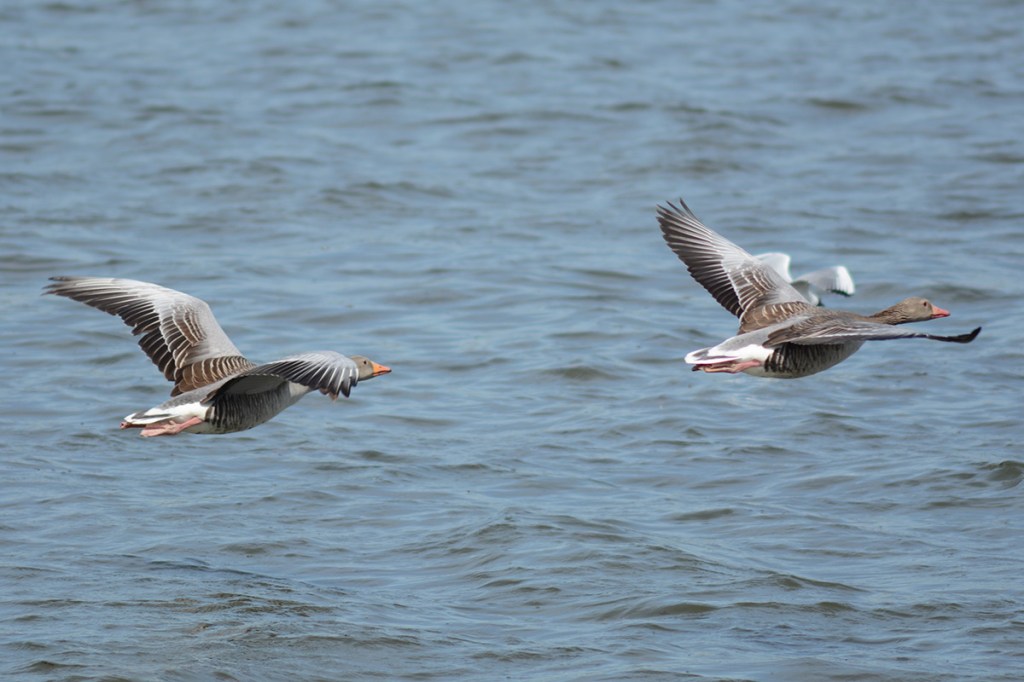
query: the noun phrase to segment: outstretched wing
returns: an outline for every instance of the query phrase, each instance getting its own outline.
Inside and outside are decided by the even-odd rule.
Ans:
[[[797,303],[806,305],[805,299],[771,266],[762,262],[740,247],[705,226],[692,212],[681,199],[678,206],[668,202],[668,207],[657,206],[658,218],[666,243],[687,267],[690,273],[722,306],[741,319],[750,311],[758,307]]]
[[[335,400],[340,394],[348,397],[352,388],[358,382],[359,370],[355,360],[333,351],[315,351],[287,357],[281,360],[249,368],[227,381],[209,396],[207,400],[223,395],[252,394],[267,391],[285,381],[293,382],[328,395]]]
[[[792,282],[792,278],[790,273],[791,257],[787,254],[779,252],[770,252],[754,255],[757,259],[773,268],[778,273],[788,282]]]
[[[981,326],[969,333],[952,336],[935,335],[916,331],[903,327],[866,320],[852,319],[846,316],[832,318],[819,316],[795,320],[791,324],[768,335],[765,345],[772,348],[787,342],[801,345],[812,345],[833,344],[852,341],[887,340],[905,338],[922,338],[940,341],[960,343],[969,343],[981,332]]]
[[[207,303],[184,293],[149,283],[126,279],[83,277],[52,277],[44,292],[67,297],[121,318],[132,330],[133,334],[140,335],[139,346],[174,386],[172,396],[210,384],[254,366],[233,344],[217,322]]]
[[[851,297],[855,292],[855,285],[847,268],[841,265],[822,269],[796,277],[793,281],[797,283],[804,282],[815,288],[824,291]]]

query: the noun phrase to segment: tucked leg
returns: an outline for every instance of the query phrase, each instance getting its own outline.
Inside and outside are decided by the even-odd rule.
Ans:
[[[743,371],[746,369],[759,366],[763,363],[761,360],[752,359],[743,361],[741,360],[726,362],[718,364],[698,365],[694,367],[694,370],[701,370],[708,373],[715,373],[722,372],[735,374]]]
[[[192,426],[202,423],[203,420],[198,417],[193,417],[183,422],[166,421],[145,425],[140,435],[143,437],[151,437],[165,435],[175,435]]]

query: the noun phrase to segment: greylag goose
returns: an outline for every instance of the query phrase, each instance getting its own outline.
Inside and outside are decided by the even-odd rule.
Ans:
[[[811,305],[820,305],[822,297],[829,293],[851,296],[855,293],[855,285],[847,268],[841,265],[825,268],[794,277],[790,273],[791,258],[788,254],[777,252],[771,252],[755,255],[757,259],[773,268],[777,272],[801,294]]]
[[[904,338],[922,338],[967,344],[979,334],[980,327],[965,335],[941,336],[903,329],[895,325],[949,316],[948,312],[919,297],[909,298],[880,312],[867,316],[812,305],[776,271],[741,248],[705,226],[680,199],[679,206],[657,207],[659,223],[667,244],[687,267],[691,275],[724,307],[740,319],[738,334],[715,346],[690,352],[685,358],[695,371],[736,373],[741,372],[760,377],[799,378],[820,372],[844,360],[858,350],[865,341]]]
[[[121,424],[122,429],[138,427],[144,437],[176,434],[181,432],[222,434],[245,430],[266,422],[315,389],[335,399],[341,394],[347,397],[357,383],[392,371],[360,355],[348,357],[332,351],[315,351],[290,356],[259,366],[244,357],[221,328],[207,303],[190,295],[154,284],[126,279],[82,277],[52,277],[44,293],[67,297],[121,318],[140,337],[139,346],[173,385],[171,399],[155,407],[128,415]]]

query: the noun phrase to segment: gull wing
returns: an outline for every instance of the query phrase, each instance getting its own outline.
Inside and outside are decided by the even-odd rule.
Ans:
[[[814,288],[824,291],[851,297],[855,292],[855,286],[847,267],[839,265],[814,271],[794,278],[794,283],[805,282]]]

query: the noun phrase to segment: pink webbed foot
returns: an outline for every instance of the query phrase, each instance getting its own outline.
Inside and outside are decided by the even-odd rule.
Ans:
[[[756,367],[761,365],[763,361],[757,360],[750,360],[742,361],[738,360],[716,364],[695,365],[692,371],[703,371],[709,373],[717,373],[721,372],[735,374],[750,368]]]
[[[202,423],[204,421],[197,417],[192,417],[184,422],[164,421],[145,425],[142,430],[139,436],[146,437],[152,437],[164,435],[175,435],[192,426]],[[123,422],[121,428],[126,428]]]

